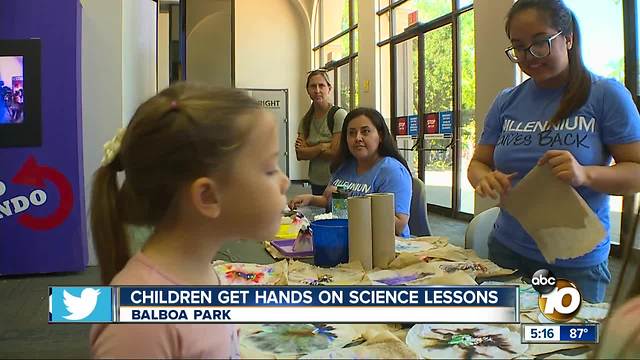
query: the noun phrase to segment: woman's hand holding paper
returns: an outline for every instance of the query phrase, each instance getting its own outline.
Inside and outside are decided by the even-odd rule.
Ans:
[[[538,162],[538,165],[543,165],[547,163],[550,165],[553,175],[562,181],[575,187],[583,186],[587,185],[588,176],[586,167],[582,166],[569,151],[563,150],[548,150],[545,154]]]
[[[498,195],[505,195],[511,188],[511,178],[517,173],[505,174],[497,170],[493,170],[495,171],[488,172],[480,181],[476,187],[475,190],[478,195],[482,197],[486,197],[488,196],[494,199],[498,199]]]

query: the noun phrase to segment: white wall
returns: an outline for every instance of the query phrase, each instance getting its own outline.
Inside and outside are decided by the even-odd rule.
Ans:
[[[139,103],[155,93],[155,3],[150,0],[138,0],[134,2],[127,0],[82,0],[82,96],[84,185],[86,208],[89,209],[92,177],[102,158],[102,147],[105,142],[112,138],[116,131],[126,123]],[[89,265],[96,265],[97,262],[89,225],[87,224],[89,248]]]
[[[122,126],[122,38],[120,34],[122,30],[122,0],[84,0],[82,12],[82,108],[83,130],[83,154],[85,202],[87,211],[89,210],[89,201],[91,197],[91,184],[93,173],[100,163],[102,156],[102,145],[115,134],[116,129]],[[88,223],[89,265],[96,265],[97,261]]]
[[[235,54],[236,88],[289,88],[289,156],[290,178],[296,180],[307,178],[307,162],[296,161],[294,146],[299,120],[311,104],[305,89],[306,73],[309,69],[311,52],[309,27],[303,7],[296,1],[277,0],[269,1],[235,0]]]
[[[151,0],[123,0],[122,41],[122,62],[123,66],[122,79],[123,113],[122,111],[123,126],[127,124],[137,108],[141,103],[156,93],[156,27],[157,3]]]
[[[480,138],[484,124],[484,119],[494,99],[501,90],[515,85],[516,78],[515,65],[509,61],[504,54],[504,50],[507,40],[504,29],[504,18],[513,4],[513,0],[475,0],[474,5],[475,36],[476,72],[476,139]],[[476,195],[475,200],[475,214],[495,205],[496,201],[484,199]]]

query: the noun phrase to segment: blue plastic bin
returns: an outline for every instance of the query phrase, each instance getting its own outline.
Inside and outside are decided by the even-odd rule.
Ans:
[[[315,265],[325,267],[332,267],[342,263],[347,263],[349,258],[348,245],[348,219],[327,219],[325,220],[318,220],[311,223],[313,239],[314,259]]]

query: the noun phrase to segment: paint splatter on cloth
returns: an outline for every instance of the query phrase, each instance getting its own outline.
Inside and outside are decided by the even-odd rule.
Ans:
[[[215,262],[213,266],[220,279],[222,285],[287,285],[288,264],[284,260],[273,264],[263,265],[248,263],[237,263]]]

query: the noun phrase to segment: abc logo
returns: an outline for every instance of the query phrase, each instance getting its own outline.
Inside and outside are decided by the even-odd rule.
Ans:
[[[535,290],[540,294],[538,304],[540,310],[546,318],[555,322],[566,322],[574,318],[579,311],[582,301],[581,295],[575,284],[569,280],[556,278],[552,272],[546,269],[542,269],[535,272],[532,278],[532,284]]]

